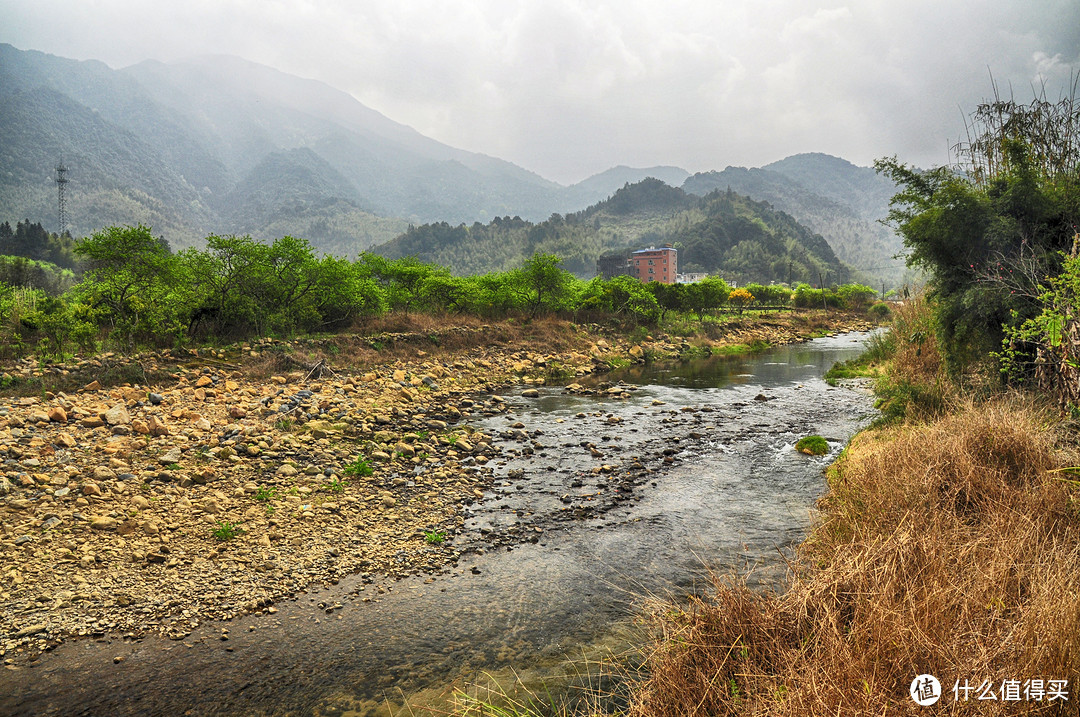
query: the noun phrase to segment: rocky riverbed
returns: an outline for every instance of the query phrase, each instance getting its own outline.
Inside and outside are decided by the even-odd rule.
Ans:
[[[68,637],[107,634],[136,639],[151,631],[182,641],[202,622],[276,610],[274,603],[314,584],[335,583],[347,575],[360,573],[359,601],[370,599],[391,588],[396,577],[420,574],[434,580],[451,569],[464,551],[532,540],[545,529],[540,524],[474,535],[465,522],[476,503],[492,498],[493,466],[536,450],[537,437],[510,419],[505,430],[525,436],[513,455],[504,455],[486,425],[509,408],[494,390],[506,385],[542,385],[555,375],[567,381],[629,361],[678,356],[694,349],[686,342],[661,336],[634,343],[589,327],[563,327],[560,340],[545,346],[503,327],[476,327],[468,337],[351,337],[372,348],[364,358],[341,352],[343,338],[292,346],[292,371],[266,372],[266,355],[283,348],[279,342],[262,342],[208,353],[169,352],[140,356],[137,365],[153,382],[103,386],[95,379],[72,389],[71,376],[92,376],[109,362],[98,357],[55,368],[28,363],[9,367],[5,375],[17,378],[67,377],[66,389],[0,399],[0,552],[0,654],[10,670],[34,661]],[[797,341],[806,327],[766,320],[737,327],[718,343]],[[644,482],[650,467],[637,460],[618,467],[597,456],[597,473],[630,491]],[[835,316],[830,326],[837,331],[869,328],[861,320]],[[604,453],[600,436],[583,450]],[[660,463],[665,458],[660,448],[649,455]],[[378,362],[380,351],[396,357]]]

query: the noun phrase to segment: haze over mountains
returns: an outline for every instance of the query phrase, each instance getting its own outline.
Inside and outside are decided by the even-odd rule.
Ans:
[[[449,147],[389,119],[337,89],[234,57],[214,56],[167,64],[149,61],[116,71],[94,60],[81,62],[0,44],[0,218],[41,220],[48,229],[57,229],[55,167],[60,158],[68,168],[68,227],[76,237],[113,224],[147,223],[177,247],[197,244],[208,234],[249,234],[263,240],[290,234],[302,237],[324,251],[350,256],[400,235],[411,223],[486,223],[503,215],[538,222],[555,213],[576,212],[605,199],[621,188],[651,176],[696,195],[728,189],[774,205],[825,238],[842,261],[893,279],[903,264],[889,258],[900,250],[899,239],[875,221],[884,216],[893,186],[872,171],[826,155],[797,155],[759,169],[734,168],[694,175],[675,167],[632,168],[616,167],[567,188],[503,160]]]

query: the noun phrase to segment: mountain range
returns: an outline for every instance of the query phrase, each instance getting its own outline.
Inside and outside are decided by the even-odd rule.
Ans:
[[[615,168],[565,187],[506,161],[441,144],[365,106],[350,95],[317,81],[304,79],[234,57],[213,55],[168,64],[150,60],[118,70],[96,61],[78,61],[0,44],[0,218],[40,220],[48,229],[58,229],[55,167],[61,160],[68,170],[65,191],[69,231],[77,237],[114,224],[147,223],[177,248],[199,244],[209,234],[248,234],[268,241],[286,234],[304,237],[325,252],[347,255],[387,242],[417,223],[484,223],[504,215],[538,223],[557,213],[572,213],[610,197],[621,188],[652,177],[696,195],[729,188],[788,213],[831,243],[840,259],[862,269],[898,273],[900,264],[889,258],[901,248],[897,238],[874,221],[883,216],[894,188],[875,172],[827,155],[798,155],[759,169],[734,168],[693,175],[678,167]]]

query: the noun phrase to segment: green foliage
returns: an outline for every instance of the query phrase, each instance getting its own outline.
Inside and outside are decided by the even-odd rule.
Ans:
[[[1061,273],[1047,280],[1048,287],[1039,298],[1041,309],[1039,314],[1015,325],[1005,327],[1001,351],[994,354],[999,360],[1002,373],[1011,382],[1016,384],[1035,383],[1048,390],[1065,406],[1080,405],[1080,389],[1075,388],[1080,374],[1080,267],[1080,257],[1075,254],[1080,245],[1080,234],[1075,234],[1073,255],[1063,256]]]
[[[440,545],[445,541],[447,537],[445,533],[440,531],[430,530],[432,531],[425,531],[424,536],[426,542],[431,545]]]
[[[1054,105],[1039,98],[1026,105],[1000,100],[981,104],[972,116],[968,141],[956,147],[963,166],[957,170],[942,168],[921,172],[890,159],[878,160],[875,168],[893,178],[902,190],[894,197],[889,218],[910,251],[908,263],[926,269],[933,278],[933,293],[938,305],[938,341],[950,373],[959,375],[974,362],[982,362],[1005,337],[1009,327],[1018,326],[1040,314],[1045,277],[1062,273],[1062,252],[1068,252],[1080,210],[1080,109],[1072,97]]]
[[[235,340],[258,336],[287,336],[345,327],[362,318],[389,311],[469,314],[485,317],[552,314],[590,321],[614,318],[640,326],[655,326],[671,313],[694,313],[701,323],[729,307],[730,286],[717,276],[689,285],[643,284],[628,276],[582,282],[565,270],[561,256],[537,251],[512,270],[467,277],[455,277],[445,268],[426,264],[413,257],[390,259],[366,252],[353,261],[331,257],[317,257],[308,242],[288,235],[266,245],[247,236],[208,236],[205,249],[188,249],[176,254],[146,226],[111,227],[77,243],[74,251],[86,264],[84,279],[56,298],[41,290],[0,284],[0,356],[15,357],[35,349],[41,359],[61,359],[76,351],[95,352],[101,344],[113,343],[125,349],[182,345],[186,342]],[[780,306],[792,295],[784,286],[753,284],[755,303]],[[830,305],[842,305],[842,296],[862,296],[866,287],[840,288],[829,294]],[[581,218],[572,215],[549,220],[576,224]],[[794,292],[797,305],[808,288]],[[520,229],[528,223],[506,221]]]
[[[652,282],[646,285],[634,278],[627,276],[618,276],[606,281],[597,278],[585,283],[579,292],[576,303],[577,311],[598,314],[616,315],[628,318],[638,323],[655,323],[660,316],[661,308],[655,295],[668,291],[662,287],[677,286]]]
[[[170,300],[170,292],[179,277],[177,263],[166,241],[153,236],[149,227],[139,225],[132,227],[110,227],[80,241],[74,251],[88,264],[83,281],[74,289],[77,299],[101,314],[115,338],[133,348],[138,340],[145,340],[165,334],[175,334],[179,331],[178,303]]]
[[[827,454],[829,449],[827,441],[822,437],[818,435],[811,435],[798,440],[795,445],[795,449],[803,453],[810,455],[818,456]]]
[[[553,254],[544,254],[536,253],[529,258],[519,272],[514,272],[511,279],[522,293],[522,299],[531,316],[540,312],[553,313],[568,308],[568,302],[572,295],[573,276],[559,267],[562,261],[559,257]]]
[[[259,486],[254,495],[254,500],[261,502],[268,502],[277,496],[277,488],[268,488],[264,486]]]
[[[871,305],[868,310],[871,317],[879,321],[883,321],[889,318],[892,312],[887,303],[882,301],[883,302],[877,302]]]
[[[364,477],[372,475],[373,469],[368,460],[362,457],[358,457],[357,459],[345,467],[343,471],[344,475],[355,477]]]
[[[335,477],[327,483],[327,489],[335,493],[343,493],[345,489],[347,484],[346,482]]]
[[[234,524],[228,521],[217,521],[215,526],[211,531],[211,535],[216,539],[223,542],[231,540],[246,532],[238,524]]]

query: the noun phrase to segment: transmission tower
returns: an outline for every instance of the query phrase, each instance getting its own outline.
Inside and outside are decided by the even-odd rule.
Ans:
[[[65,197],[65,186],[69,181],[66,176],[67,168],[63,165],[62,157],[55,169],[56,173],[56,181],[58,188],[58,211],[59,227],[58,234],[63,235],[66,230],[66,225],[67,219]]]

